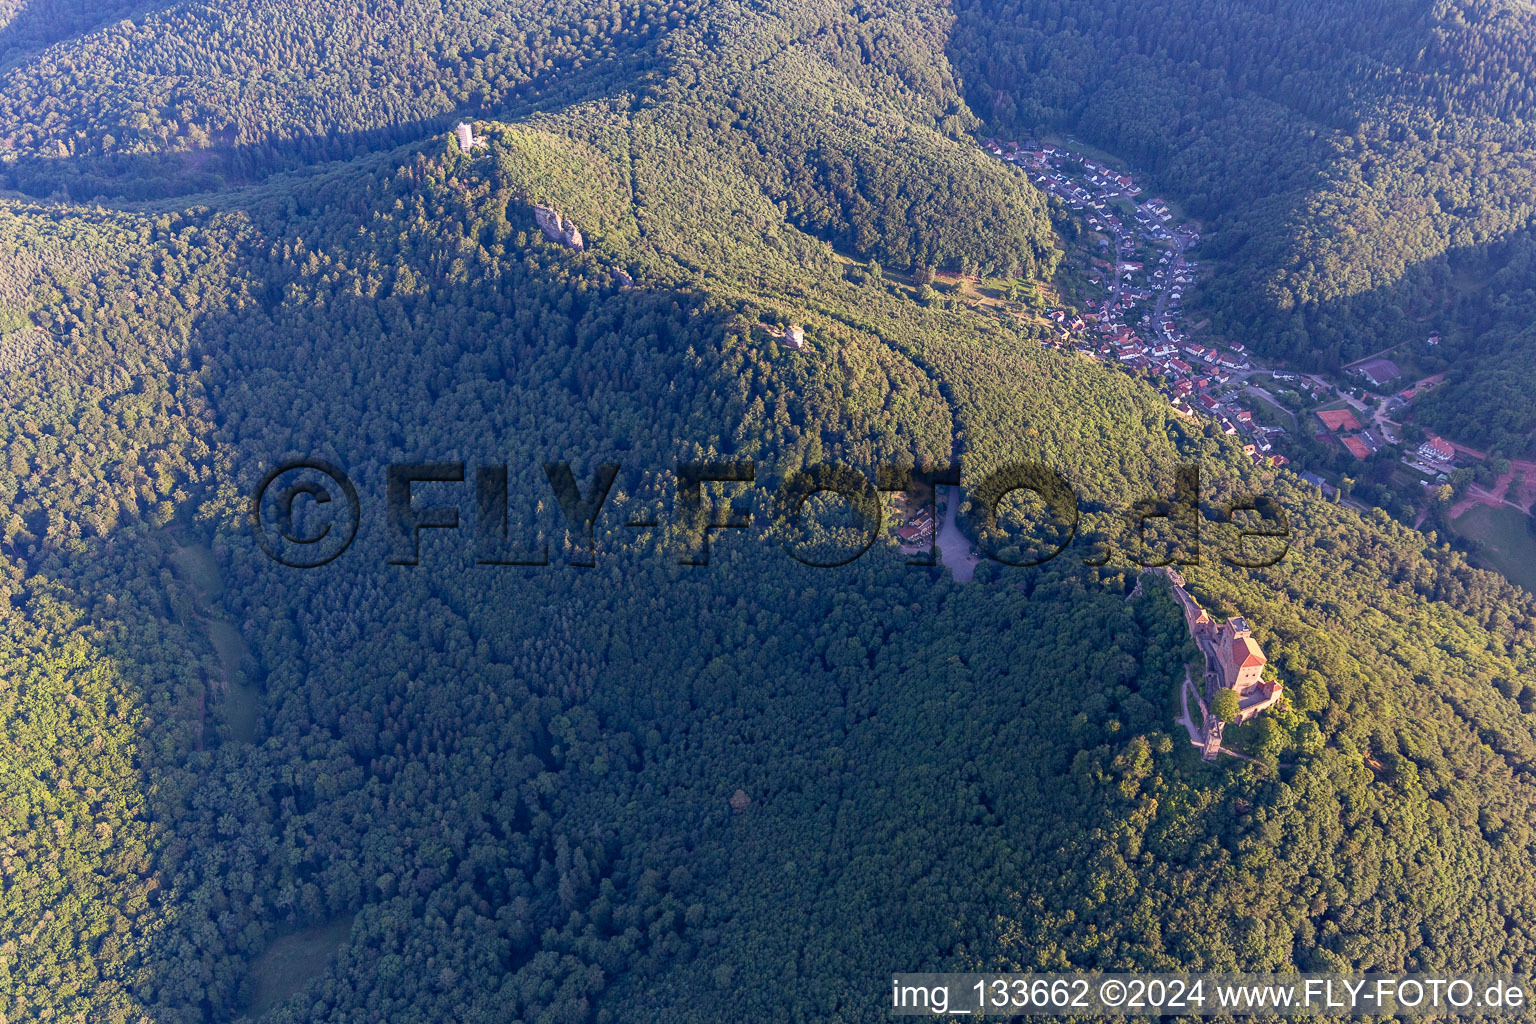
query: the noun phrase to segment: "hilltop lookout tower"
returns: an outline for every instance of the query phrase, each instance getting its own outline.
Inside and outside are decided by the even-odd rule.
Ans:
[[[460,122],[455,129],[455,133],[459,147],[463,153],[468,154],[475,148],[485,145],[484,140],[476,137],[470,124],[466,122]]]

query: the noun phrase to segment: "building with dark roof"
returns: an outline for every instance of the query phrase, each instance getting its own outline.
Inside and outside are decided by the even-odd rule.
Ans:
[[[1403,375],[1401,369],[1391,360],[1383,358],[1378,358],[1365,361],[1351,368],[1355,372],[1360,373],[1374,386],[1378,387]]]

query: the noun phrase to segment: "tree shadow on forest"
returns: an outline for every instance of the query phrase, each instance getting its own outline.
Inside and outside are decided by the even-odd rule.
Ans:
[[[55,3],[30,3],[20,9],[0,30],[0,70],[5,67],[55,43],[102,26],[113,19],[145,6],[140,0],[63,0]]]
[[[543,380],[540,421],[572,431],[555,451],[592,452],[649,468],[661,464],[657,451],[624,452],[653,443],[654,420],[643,417],[663,383],[681,377],[690,326],[703,322],[699,296],[667,285],[622,285],[604,267],[601,245],[577,255],[541,238],[527,213],[528,251],[505,261],[517,267],[542,259],[548,269],[505,272],[506,287],[456,277],[428,253],[414,252],[413,272],[431,285],[404,298],[339,293],[316,322],[297,332],[291,318],[304,313],[282,287],[302,269],[271,255],[301,234],[311,251],[327,252],[394,208],[399,181],[359,171],[355,179],[317,186],[295,200],[320,212],[300,221],[279,199],[254,204],[234,264],[267,276],[240,309],[205,313],[193,325],[188,367],[214,407],[240,489],[255,483],[261,462],[313,444],[353,475],[364,502],[358,543],[326,571],[308,573],[267,563],[247,539],[219,535],[223,586],[216,612],[238,622],[257,618],[283,625],[249,637],[267,689],[257,744],[181,742],[174,761],[139,778],[168,834],[151,876],[176,902],[164,908],[128,995],[137,1011],[179,1020],[226,1020],[241,1011],[279,1005],[327,971],[285,968],[275,984],[271,965],[339,951],[340,972],[368,977],[378,949],[399,938],[439,892],[466,885],[493,908],[509,905],[523,887],[460,857],[445,867],[420,852],[418,824],[398,809],[442,798],[419,782],[457,734],[391,735],[389,703],[409,702],[417,681],[429,691],[464,676],[483,676],[471,697],[525,682],[509,670],[522,653],[500,638],[502,609],[536,607],[525,592],[566,582],[558,538],[550,545],[554,566],[544,570],[499,569],[492,600],[465,602],[461,578],[408,573],[385,561],[382,465],[393,458],[469,456],[469,467],[500,460],[541,479],[525,490],[558,517],[535,455],[501,447],[515,435],[467,390]],[[489,328],[563,300],[607,305],[648,344],[637,347],[616,336],[600,356],[581,359],[570,341],[552,330],[534,345]],[[559,863],[561,835],[535,823],[506,780],[488,776],[475,783],[508,810],[492,814],[483,843],[525,851],[534,865]],[[564,926],[574,897],[547,886],[526,897],[530,937]],[[447,664],[437,634],[471,633],[498,651],[468,673]],[[563,770],[563,755],[545,740],[508,753],[552,775]],[[619,853],[610,858],[611,899],[630,900],[640,874]],[[358,852],[387,838],[406,851],[386,866]],[[615,438],[603,405],[630,410],[632,436]],[[371,306],[399,307],[400,319],[382,318],[382,333],[359,326]],[[556,674],[540,698],[564,704],[577,684]],[[351,803],[366,786],[391,810],[356,814]],[[469,549],[474,498],[459,498],[465,521],[451,544]],[[120,573],[122,586],[153,572],[141,555]],[[503,965],[510,975],[539,949],[532,938]],[[73,562],[90,564],[118,542],[106,537]],[[624,367],[601,381],[587,362]],[[431,609],[432,631],[421,630],[422,609]],[[428,541],[424,561],[446,554]]]
[[[1536,384],[1536,334],[1528,327],[1536,313],[1536,234],[1522,227],[1487,242],[1446,249],[1411,264],[1394,280],[1369,289],[1308,304],[1291,311],[1277,309],[1251,290],[1240,296],[1241,284],[1198,298],[1190,319],[1210,318],[1216,340],[1249,342],[1264,363],[1329,375],[1343,384],[1366,382],[1349,374],[1347,367],[1369,356],[1383,355],[1403,371],[1398,380],[1370,388],[1388,398],[1420,379],[1444,372],[1446,380],[1391,415],[1392,420],[1407,418],[1463,444],[1520,457],[1536,452],[1536,412],[1527,399]]]
[[[150,202],[209,194],[256,183],[275,175],[300,171],[320,165],[377,156],[445,134],[459,121],[477,119],[511,121],[623,94],[645,73],[662,64],[649,47],[568,73],[554,68],[521,85],[507,103],[493,108],[465,105],[439,114],[384,127],[307,135],[249,144],[214,143],[203,149],[136,154],[123,153],[76,156],[23,155],[0,167],[0,187],[38,198],[75,202]]]

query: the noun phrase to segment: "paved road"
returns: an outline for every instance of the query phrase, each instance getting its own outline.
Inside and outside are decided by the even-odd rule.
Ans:
[[[1386,407],[1384,403],[1375,410],[1373,417],[1374,424],[1388,443],[1397,444],[1400,438],[1395,432],[1395,428],[1401,427],[1399,423],[1389,420],[1386,415]]]
[[[976,564],[980,560],[970,555],[971,543],[958,529],[958,509],[960,502],[959,488],[947,487],[948,497],[944,520],[937,539],[937,545],[940,551],[943,565],[949,568],[954,579],[959,582],[967,582],[973,579]]]
[[[1174,285],[1174,279],[1178,274],[1184,255],[1186,244],[1182,236],[1175,234],[1173,246],[1168,249],[1173,255],[1166,272],[1167,281],[1158,291],[1158,300],[1154,308],[1153,319],[1153,329],[1159,329],[1164,320],[1166,311]]]

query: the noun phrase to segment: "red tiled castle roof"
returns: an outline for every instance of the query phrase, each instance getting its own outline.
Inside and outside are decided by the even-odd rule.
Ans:
[[[1236,666],[1240,668],[1262,666],[1267,661],[1256,642],[1250,637],[1234,637],[1233,646],[1233,659]]]

